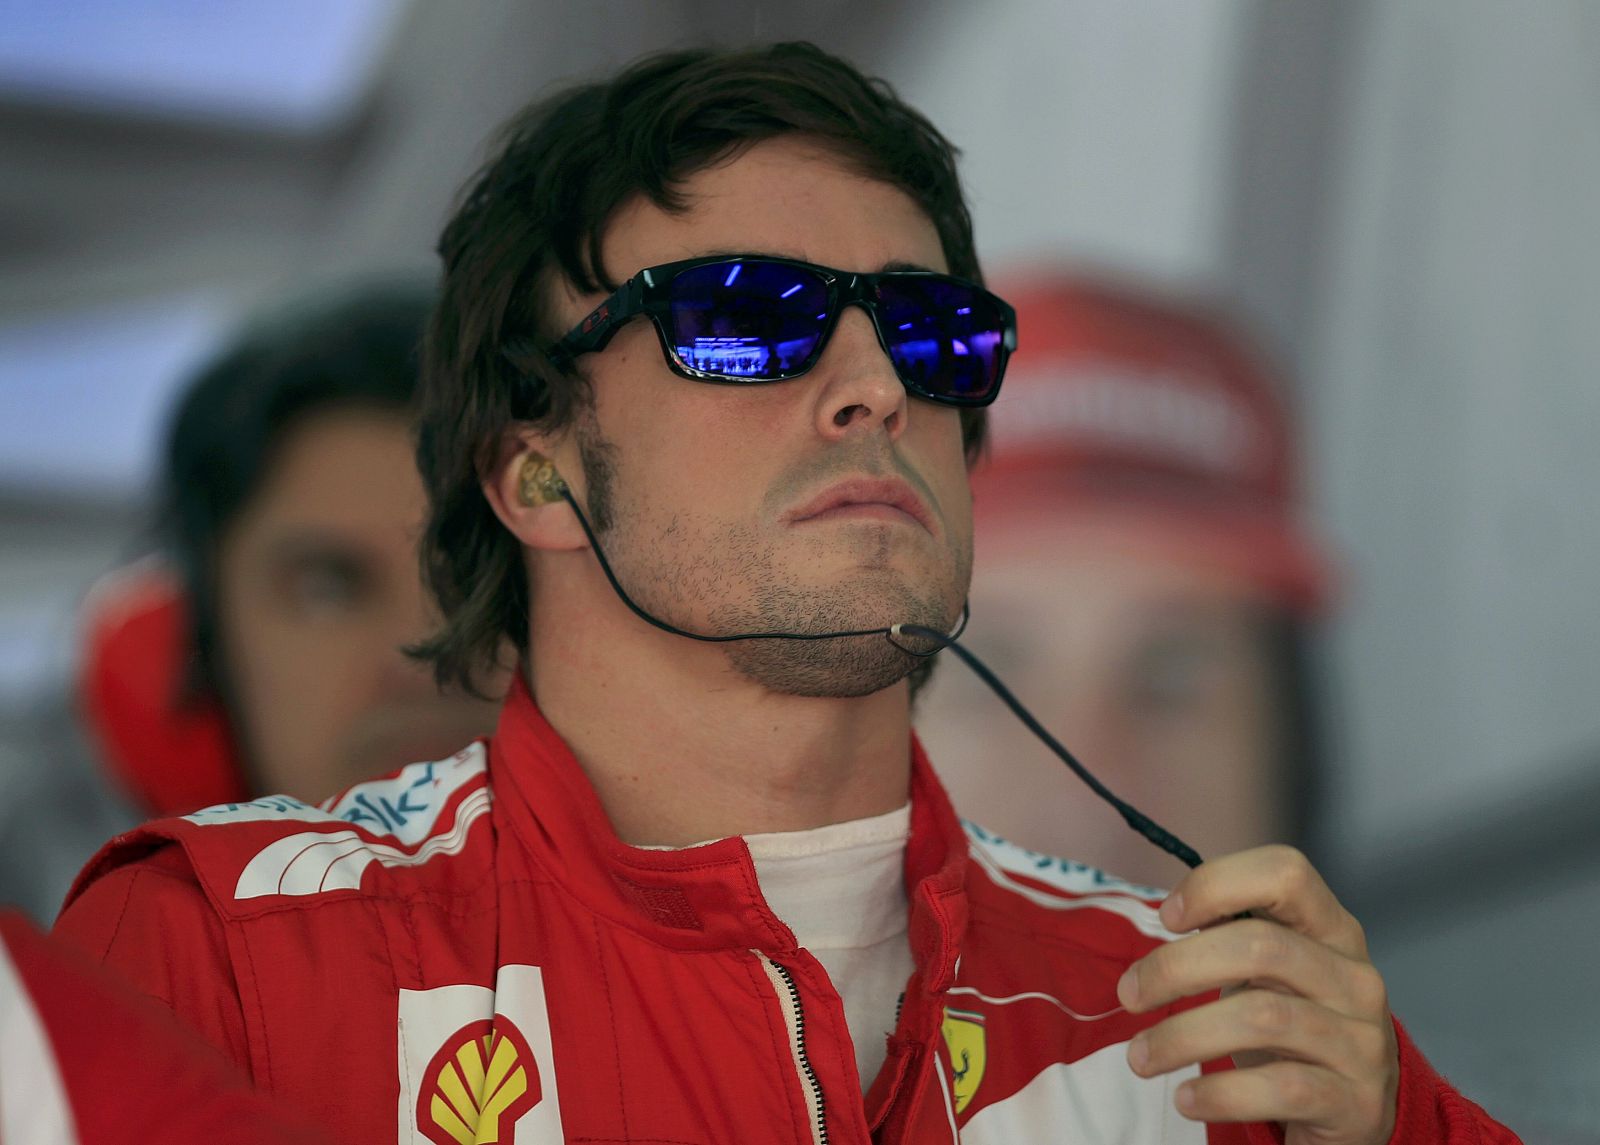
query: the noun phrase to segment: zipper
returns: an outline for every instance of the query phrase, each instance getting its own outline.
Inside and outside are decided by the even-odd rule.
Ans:
[[[814,1145],[828,1145],[829,1138],[825,1117],[824,1097],[818,1078],[807,1056],[804,1019],[798,989],[790,971],[759,951],[753,951],[761,962],[777,995],[790,1036],[790,1046],[808,1106]]]

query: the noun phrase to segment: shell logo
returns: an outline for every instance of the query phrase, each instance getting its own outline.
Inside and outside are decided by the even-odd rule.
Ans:
[[[433,1145],[514,1145],[516,1121],[541,1100],[542,1089],[535,1059],[523,1035],[507,1018],[498,1015],[493,1019],[481,1019],[468,1023],[447,1039],[430,1061],[420,1087],[416,1114],[418,1127]]]

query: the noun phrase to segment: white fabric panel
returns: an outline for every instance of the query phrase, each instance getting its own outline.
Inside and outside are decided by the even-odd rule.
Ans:
[[[981,1109],[964,1127],[959,1138],[963,1145],[1008,1145],[1038,1139],[1039,1126],[1049,1126],[1055,1139],[1081,1145],[1205,1145],[1205,1124],[1181,1118],[1172,1103],[1176,1086],[1199,1073],[1197,1067],[1152,1079],[1134,1079],[1127,1064],[1125,1043],[1106,1047],[1074,1063],[1050,1066],[1009,1099]]]
[[[77,1139],[71,1109],[53,1049],[38,1013],[34,1008],[21,977],[4,944],[0,942],[0,1141],[41,1145],[76,1145]]]

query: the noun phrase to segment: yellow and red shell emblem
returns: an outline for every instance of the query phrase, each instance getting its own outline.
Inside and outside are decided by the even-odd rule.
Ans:
[[[538,1067],[523,1035],[504,1016],[470,1022],[445,1041],[430,1061],[420,1086],[416,1116],[421,1132],[436,1145],[514,1145],[514,1128],[518,1119],[541,1100],[542,1093]]]

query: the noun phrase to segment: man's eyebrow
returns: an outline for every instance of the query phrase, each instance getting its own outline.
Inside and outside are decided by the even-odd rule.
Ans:
[[[918,263],[895,260],[890,260],[881,267],[880,273],[907,272],[918,272],[939,273],[933,268]]]

